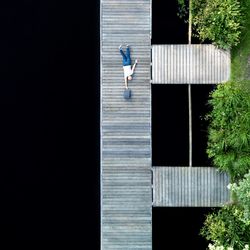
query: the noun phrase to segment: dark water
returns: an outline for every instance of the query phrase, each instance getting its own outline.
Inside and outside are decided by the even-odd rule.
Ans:
[[[177,16],[178,8],[177,0],[166,1],[161,0],[152,1],[152,44],[188,44],[188,24],[184,23],[183,19],[181,19]]]
[[[12,1],[7,1],[4,7],[10,14],[3,23],[7,26],[13,19],[17,28],[10,31],[15,34],[15,48],[18,58],[9,58],[15,61],[18,67],[18,72],[13,72],[13,68],[8,69],[9,76],[14,77],[18,83],[17,102],[15,109],[17,113],[11,123],[15,125],[15,129],[2,132],[8,133],[7,140],[16,132],[14,141],[8,142],[12,145],[12,153],[8,162],[14,158],[16,162],[16,169],[9,168],[12,172],[11,176],[14,182],[9,182],[5,191],[11,192],[11,187],[15,189],[13,205],[7,201],[2,203],[12,208],[8,209],[3,213],[4,221],[2,225],[5,239],[11,242],[15,240],[27,240],[25,248],[32,244],[32,249],[78,249],[99,249],[100,238],[99,215],[99,112],[99,1],[82,2],[78,1],[70,1],[39,0],[35,1],[19,1],[15,6]],[[2,123],[7,122],[1,117]],[[15,147],[17,154],[13,152]],[[18,248],[23,244],[19,243]],[[7,168],[7,164],[2,167]]]
[[[177,0],[163,1],[165,0],[157,0],[152,2],[152,44],[188,44],[188,21],[187,23],[188,16],[181,18],[176,14],[179,13],[179,6]],[[192,36],[191,40],[193,44],[197,44],[204,43],[208,44],[212,42],[207,39],[203,42],[196,36]],[[190,0],[185,0],[187,7]],[[192,34],[195,34],[194,30]]]
[[[188,106],[188,86],[183,84],[175,85],[159,85],[152,85],[152,156],[153,166],[189,166],[189,129]],[[192,101],[192,146],[193,166],[211,166],[211,160],[209,160],[206,153],[207,143],[207,133],[208,121],[204,118],[210,109],[208,104],[209,94],[214,88],[216,86],[208,84],[206,85],[191,85]]]
[[[189,162],[189,154],[188,150],[189,146],[188,135],[188,85],[167,85],[158,85],[152,85],[152,158],[153,166],[188,166]]]
[[[205,215],[209,213],[213,209],[209,208],[153,208],[153,250],[161,250],[170,249],[181,250],[185,249],[200,250],[207,249],[207,244],[205,240],[199,235],[201,228],[205,219]]]
[[[152,161],[154,166],[188,166],[189,162],[188,109],[188,85],[152,85]],[[177,250],[188,249],[197,249],[202,250],[207,248],[207,242],[199,234],[201,228],[205,219],[204,215],[212,209],[208,208],[153,208],[153,249],[158,250],[173,249]],[[188,40],[188,25],[176,15],[178,8],[177,1],[164,1],[153,1],[152,44],[187,44]],[[210,166],[211,164],[206,154],[207,138],[207,122],[203,118],[209,110],[207,103],[209,92],[213,89],[213,85],[192,85],[191,89],[192,93],[192,124],[193,138],[193,166]],[[193,38],[191,43],[200,43],[199,39]]]
[[[215,87],[215,85],[208,84],[206,85],[192,85],[191,89],[192,93],[192,129],[193,137],[192,135],[193,143],[193,166],[211,166],[211,160],[207,156],[206,152],[207,144],[207,134],[208,122],[205,118],[206,114],[212,109],[208,104],[209,94]]]
[[[189,148],[188,125],[188,87],[184,85],[170,85],[166,86],[160,85],[152,85],[152,129],[153,127],[152,136],[153,166],[187,166],[189,159],[188,152]],[[152,44],[183,44],[187,43],[188,24],[184,22],[184,20],[177,16],[178,8],[178,2],[174,1],[153,1],[152,24],[153,33],[152,40]],[[207,140],[207,122],[204,118],[209,110],[207,103],[209,92],[215,87],[211,85],[192,85],[191,89],[192,93],[192,109],[193,151],[193,166],[210,166],[211,163],[206,154]],[[192,42],[199,42],[196,38]]]

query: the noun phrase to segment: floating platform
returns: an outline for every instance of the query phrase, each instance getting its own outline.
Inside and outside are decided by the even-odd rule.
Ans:
[[[159,84],[216,84],[228,81],[230,77],[230,68],[231,62],[230,51],[219,49],[213,45],[209,44],[184,44],[182,45],[152,45],[152,83]]]
[[[212,167],[167,167],[153,167],[153,206],[156,207],[219,207],[228,202],[229,200],[229,190],[226,188],[230,180],[227,174],[218,172],[218,170]]]

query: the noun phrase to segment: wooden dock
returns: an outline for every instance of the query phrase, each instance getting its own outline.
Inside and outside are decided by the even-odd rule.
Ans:
[[[101,42],[101,73],[101,172],[101,250],[152,249],[152,199],[151,166],[151,85],[150,81],[151,45],[151,0],[101,0],[100,18],[101,28],[100,38]],[[123,98],[124,84],[122,64],[122,59],[118,49],[120,44],[130,44],[132,61],[138,58],[138,63],[133,81],[128,83],[133,93],[130,101]]]
[[[212,168],[181,168],[162,167],[152,168],[151,117],[151,83],[218,83],[228,79],[230,72],[230,54],[216,49],[210,45],[155,45],[151,46],[151,18],[152,0],[101,0],[100,13],[100,56],[101,100],[100,104],[101,114],[100,120],[101,130],[100,138],[101,144],[101,174],[100,178],[101,186],[101,250],[132,250],[139,249],[152,250],[152,206],[218,206],[229,199],[226,187],[229,180],[226,175],[221,175]],[[130,44],[132,60],[139,59],[132,82],[129,82],[129,86],[132,91],[132,97],[129,101],[123,98],[124,85],[122,59],[118,48],[120,44]],[[152,80],[151,77],[151,60],[152,62]],[[153,60],[150,59],[152,51]]]
[[[209,44],[191,44],[193,45],[184,44],[182,45],[152,45],[152,83],[161,84],[218,84],[229,80],[230,74],[230,67],[231,61],[230,52],[225,50],[219,49],[213,45]]]
[[[155,207],[219,207],[230,201],[229,190],[226,188],[230,181],[228,175],[224,173],[219,173],[218,170],[212,167],[153,167],[153,205]]]

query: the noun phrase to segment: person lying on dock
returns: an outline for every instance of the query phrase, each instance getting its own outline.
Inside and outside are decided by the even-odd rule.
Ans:
[[[129,45],[126,45],[126,56],[124,53],[122,49],[122,45],[120,45],[119,48],[119,50],[122,56],[123,62],[124,77],[125,83],[125,88],[128,89],[128,80],[130,81],[132,80],[132,76],[134,72],[135,67],[138,61],[136,59],[132,69],[131,66],[131,61]]]

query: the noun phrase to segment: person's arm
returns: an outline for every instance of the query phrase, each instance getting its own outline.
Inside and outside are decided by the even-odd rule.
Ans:
[[[127,77],[123,80],[125,80],[125,88],[128,89],[128,86]]]
[[[135,67],[137,63],[137,59],[136,59],[134,64],[132,68],[132,72],[134,72]]]

